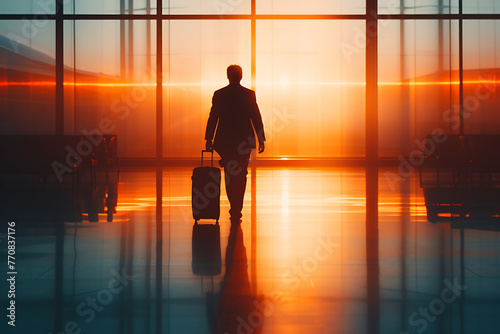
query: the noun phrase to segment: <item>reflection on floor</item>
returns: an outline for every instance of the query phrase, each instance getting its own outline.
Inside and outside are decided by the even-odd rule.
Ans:
[[[227,198],[221,196],[220,245],[209,251],[215,260],[202,269],[216,275],[202,276],[192,263],[191,168],[129,169],[121,171],[116,212],[111,223],[100,213],[98,223],[74,222],[16,225],[16,328],[8,327],[4,316],[1,326],[15,333],[351,333],[498,333],[500,329],[496,316],[500,313],[500,233],[496,227],[487,228],[475,221],[427,223],[423,195],[416,174],[409,178],[394,178],[398,170],[366,171],[362,169],[254,169],[250,171],[242,225],[230,227]],[[6,269],[7,227],[4,221],[0,246],[2,250],[1,267]],[[218,261],[218,255],[222,265],[220,271],[209,266]],[[10,288],[3,278],[1,288],[5,293]]]

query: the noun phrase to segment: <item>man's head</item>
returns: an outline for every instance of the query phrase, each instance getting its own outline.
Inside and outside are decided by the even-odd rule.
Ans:
[[[229,65],[227,69],[227,77],[230,83],[238,83],[241,81],[242,77],[242,68],[238,65]]]

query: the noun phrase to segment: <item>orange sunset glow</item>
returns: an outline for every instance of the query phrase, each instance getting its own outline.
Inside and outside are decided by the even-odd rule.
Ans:
[[[0,244],[3,290],[0,333],[101,334],[413,334],[500,333],[500,150],[500,5],[494,0],[15,0],[0,4]]]

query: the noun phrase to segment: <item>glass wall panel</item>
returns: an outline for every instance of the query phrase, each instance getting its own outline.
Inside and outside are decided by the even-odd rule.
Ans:
[[[35,21],[23,20],[21,21],[0,21],[0,134],[55,134],[55,26],[53,21]]]
[[[430,20],[414,21],[379,21],[379,155],[386,156],[408,155],[413,149],[419,149],[426,136],[434,131],[442,131],[446,133],[455,133],[458,129],[450,116],[459,101],[458,46],[458,22]]]
[[[473,13],[489,14],[494,13],[500,13],[500,3],[496,0],[463,0],[463,12],[468,14]]]
[[[155,157],[155,110],[156,64],[155,60],[156,40],[156,31],[155,22],[138,21],[79,21],[66,21],[65,26],[65,134],[78,134],[96,131],[118,135],[118,152],[121,157]]]
[[[268,135],[268,148],[263,156],[267,158],[364,156],[364,117],[365,73],[364,21],[264,20],[257,22],[256,92]],[[65,21],[65,133],[72,134],[99,128],[102,120],[111,119],[113,132],[120,135],[120,156],[154,156],[155,138],[155,23],[143,21],[96,21]],[[448,133],[458,133],[459,76],[458,71],[458,21],[421,20],[405,21],[379,21],[379,144],[381,156],[408,154],[433,130],[440,129]],[[177,20],[164,22],[164,93],[165,157],[198,156],[214,90],[226,85],[225,68],[232,63],[242,64],[244,71],[243,85],[251,86],[250,20],[214,20],[208,21]],[[0,133],[45,134],[54,132],[55,104],[55,24],[44,15],[55,13],[55,1],[20,0],[2,5],[1,14],[40,14],[35,20],[0,20],[0,98],[2,118],[10,120],[0,125]],[[464,129],[466,133],[497,133],[500,117],[492,110],[497,110],[496,85],[500,21],[486,20],[464,20]],[[365,12],[365,0],[347,1],[311,1],[257,0],[257,14],[357,14]],[[156,14],[156,2],[151,0],[64,1],[65,13],[90,14]],[[184,1],[174,0],[164,3],[163,14],[250,14],[251,0]],[[379,14],[421,14],[458,13],[458,0],[393,1],[379,0]],[[497,2],[464,0],[464,13],[499,13]]]
[[[166,142],[164,146],[164,157],[198,157],[204,145],[204,134],[211,106],[213,92],[227,85],[226,69],[229,64],[239,64],[243,69],[243,76],[242,85],[250,88],[251,84],[250,29],[250,21],[225,20],[217,21],[187,21],[172,21],[164,26],[164,66],[165,70],[164,81],[164,130]],[[257,101],[261,92],[257,92]]]
[[[365,58],[364,44],[356,43],[358,36],[364,36],[365,26],[364,21],[290,21],[257,21],[257,92],[264,121],[268,143],[264,156],[276,158],[361,156],[365,154]]]
[[[104,1],[100,0],[75,0],[75,2],[68,0],[64,0],[64,13],[67,14],[156,14],[156,0],[108,0]]]
[[[366,0],[348,0],[332,1],[314,0],[310,1],[294,0],[257,0],[256,5],[257,14],[364,14],[366,10]]]
[[[379,14],[456,14],[459,10],[459,0],[378,0],[378,8]]]
[[[464,23],[464,132],[471,134],[500,134],[500,103],[498,91],[498,77],[500,77],[500,53],[498,49],[500,46],[500,21],[486,20],[481,21],[473,20],[466,20]]]
[[[163,14],[212,14],[223,15],[246,14],[250,14],[251,10],[251,0],[212,0],[208,1],[198,0],[172,0],[168,2],[169,6],[167,6],[167,2],[164,0],[163,10]]]
[[[18,0],[14,1],[2,1],[2,4],[0,6],[0,14],[55,14],[55,8],[56,0]]]

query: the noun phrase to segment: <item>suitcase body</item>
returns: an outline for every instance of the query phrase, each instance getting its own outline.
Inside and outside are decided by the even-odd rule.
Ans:
[[[207,276],[215,276],[221,274],[221,258],[220,235],[220,226],[218,223],[214,224],[195,224],[193,225],[192,240],[192,270],[194,275]]]
[[[220,214],[220,194],[221,172],[219,168],[213,166],[213,151],[202,151],[202,167],[198,167],[194,168],[192,176],[192,207],[193,217],[196,223],[201,219],[214,219],[218,222]],[[203,152],[212,152],[211,167],[203,166]]]

